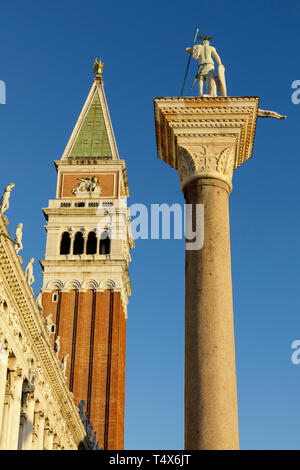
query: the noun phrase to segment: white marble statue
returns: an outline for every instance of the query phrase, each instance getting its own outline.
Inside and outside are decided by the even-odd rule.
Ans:
[[[16,241],[15,246],[15,250],[17,254],[23,249],[22,239],[23,235],[22,231],[23,229],[23,223],[19,223],[16,230],[15,235],[15,239]]]
[[[42,303],[42,291],[40,291],[36,298],[36,302],[38,309],[40,313],[41,315],[43,310]]]
[[[52,313],[49,313],[45,320],[45,324],[46,330],[50,338],[51,334],[55,333],[55,325],[52,320]]]
[[[203,91],[204,82],[206,82],[207,94],[204,96],[217,97],[217,88],[221,96],[227,96],[225,77],[224,73],[225,69],[215,48],[211,46],[209,40],[212,37],[206,36],[201,36],[197,38],[202,40],[202,44],[196,45],[186,48],[186,52],[191,53],[193,58],[199,61],[198,71],[194,83],[197,79],[199,82],[199,96],[203,96]],[[218,66],[218,76],[215,75],[215,67],[213,57],[216,61]]]
[[[5,189],[2,197],[1,204],[0,213],[3,214],[4,214],[4,212],[8,210],[9,206],[9,202],[10,194],[15,185],[14,183],[10,183]]]
[[[60,336],[57,336],[57,337],[54,343],[54,350],[55,354],[58,358],[60,350]]]
[[[25,279],[30,287],[33,282],[34,284],[35,279],[33,275],[33,266],[34,258],[31,258],[27,265],[26,269],[25,270]]]
[[[61,369],[63,373],[64,377],[66,377],[67,359],[68,361],[69,354],[67,354],[62,358],[61,365]]]

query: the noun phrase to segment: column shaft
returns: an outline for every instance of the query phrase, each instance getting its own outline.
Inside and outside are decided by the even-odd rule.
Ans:
[[[36,411],[34,415],[34,431],[35,437],[33,446],[35,451],[36,450],[43,450],[44,438],[44,434],[45,418],[44,414],[40,411]]]
[[[21,404],[23,378],[20,372],[15,371],[11,374],[13,374],[13,399],[10,412],[11,412],[11,420],[10,435],[8,436],[9,440],[9,445],[8,450],[18,450],[19,428],[20,424]]]
[[[33,438],[33,429],[34,413],[34,409],[35,403],[33,394],[29,394],[31,395],[27,398],[26,415],[26,420],[24,426],[22,441],[22,450],[32,450]]]
[[[1,341],[0,343],[0,437],[1,435],[2,423],[5,398],[5,393],[7,378],[7,373],[8,355],[8,351],[5,351],[3,347],[1,350]]]
[[[44,450],[53,450],[53,444],[54,434],[52,429],[50,428],[48,422],[45,426],[44,431],[44,442],[43,446]]]
[[[185,347],[185,449],[235,449],[239,448],[234,335],[231,272],[229,215],[228,203],[229,189],[227,184],[217,179],[199,177],[188,184],[184,191],[187,204],[204,204],[204,244],[201,250],[186,250],[186,298]]]
[[[2,425],[2,429],[0,441],[0,450],[7,450],[8,448],[9,439],[10,433],[10,415],[11,399],[10,395],[6,395],[3,410]]]

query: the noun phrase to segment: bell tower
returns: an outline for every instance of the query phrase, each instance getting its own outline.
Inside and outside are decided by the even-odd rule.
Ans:
[[[129,194],[125,162],[119,158],[103,86],[102,68],[98,68],[92,86],[61,159],[54,162],[57,172],[56,199],[50,200],[47,208],[43,209],[46,220],[47,239],[45,257],[41,262],[43,273],[42,304],[44,317],[53,321],[55,333],[51,336],[58,358],[63,361],[67,385],[73,393],[76,405],[84,399],[88,422],[92,423],[100,447],[104,449],[122,449],[124,444],[125,360],[127,304],[131,289],[127,264],[131,261],[129,250],[135,246],[130,231],[130,217],[126,202]]]

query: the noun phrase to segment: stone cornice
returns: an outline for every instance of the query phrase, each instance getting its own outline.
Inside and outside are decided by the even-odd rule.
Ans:
[[[175,98],[154,98],[154,103],[158,156],[175,169],[178,169],[178,160],[183,148],[189,151],[192,161],[198,160],[192,155],[203,153],[203,146],[207,146],[212,144],[222,146],[224,150],[231,147],[233,154],[233,170],[235,169],[252,156],[252,151],[257,117],[259,97],[185,97]],[[207,178],[207,171],[203,175]],[[217,173],[221,174],[216,167]]]
[[[85,208],[77,207],[60,207],[56,208],[42,208],[42,210],[46,220],[48,220],[48,215],[55,216],[89,216],[89,217],[93,216],[98,218],[106,214],[99,214],[100,210],[104,211],[107,210],[109,211],[110,207],[106,208],[104,207],[98,208],[100,207],[83,207]],[[114,206],[110,209],[113,210],[115,215],[123,214],[124,210]],[[116,199],[112,199],[112,201],[118,201],[117,197]],[[94,200],[92,202],[97,202],[100,200]]]
[[[92,288],[87,286],[91,281],[95,282],[94,288],[106,289],[108,282],[122,291],[124,300],[126,298],[125,306],[128,302],[128,297],[132,295],[132,291],[128,268],[128,262],[123,259],[118,261],[104,260],[102,262],[92,261],[92,275],[93,279],[87,280],[86,272],[83,266],[91,266],[86,264],[81,260],[67,262],[64,260],[39,260],[44,272],[44,285],[43,290],[51,291],[57,289],[67,291],[77,288]],[[75,269],[79,267],[76,280],[70,281],[69,268],[72,273]],[[91,270],[90,268],[87,272]]]
[[[73,259],[66,259],[67,255],[59,255],[61,259],[56,258],[54,259],[45,259],[39,261],[42,267],[42,268],[51,267],[56,268],[59,270],[63,269],[63,267],[70,267],[76,270],[80,266],[81,268],[86,267],[89,272],[91,266],[94,271],[98,267],[102,267],[106,265],[112,269],[115,267],[122,267],[122,269],[128,269],[128,263],[123,257],[115,255],[76,255],[71,255]],[[78,257],[82,256],[82,260]],[[77,257],[77,259],[74,258]]]
[[[70,170],[74,170],[74,166],[80,166],[84,167],[85,172],[87,170],[87,166],[91,168],[94,167],[99,172],[99,167],[104,166],[106,167],[109,166],[113,168],[122,168],[125,164],[125,160],[114,160],[108,157],[83,157],[81,158],[77,157],[72,158],[68,157],[68,159],[64,160],[55,160],[54,162],[55,166],[58,170],[62,168],[64,170],[68,169]]]

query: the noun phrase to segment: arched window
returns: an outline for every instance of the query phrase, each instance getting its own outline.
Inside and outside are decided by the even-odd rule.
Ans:
[[[68,232],[64,232],[62,235],[61,239],[60,250],[60,254],[63,255],[68,255],[70,252],[70,248],[71,242],[70,235]]]
[[[96,233],[94,232],[90,232],[88,236],[87,243],[87,247],[86,254],[96,254],[97,250],[97,240]]]
[[[101,236],[100,243],[99,253],[102,254],[110,254],[111,244],[111,242],[108,231],[104,231]]]
[[[73,254],[75,255],[79,254],[83,254],[84,244],[83,234],[81,232],[77,232],[75,236],[74,243]]]

